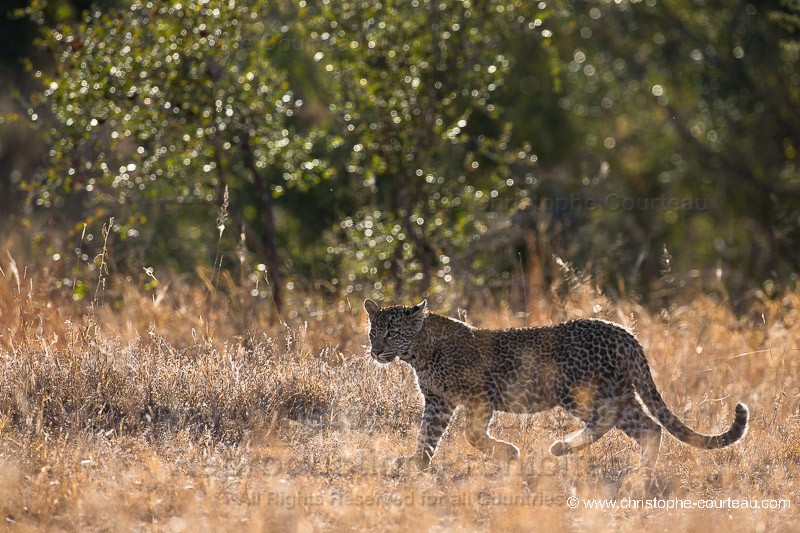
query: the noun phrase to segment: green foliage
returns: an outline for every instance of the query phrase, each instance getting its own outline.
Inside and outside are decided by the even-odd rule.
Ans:
[[[364,206],[338,225],[344,237],[329,250],[342,256],[348,291],[373,284],[376,291],[387,290],[387,280],[400,289],[404,280],[420,281],[414,288],[425,293],[433,276],[447,284],[453,280],[454,268],[463,276],[474,272],[472,263],[465,260],[469,248],[500,217],[508,216],[527,194],[537,156],[534,147],[522,135],[514,137],[509,103],[499,93],[514,64],[515,45],[520,39],[532,45],[528,53],[544,55],[541,44],[530,37],[540,35],[542,19],[548,12],[526,2],[495,1],[472,4],[460,2],[405,2],[384,4],[365,1],[348,3],[324,2],[300,16],[311,16],[309,36],[313,44],[314,59],[331,78],[331,115],[345,134],[347,153],[343,164],[352,179],[357,206]],[[480,271],[475,277],[480,283],[488,273]]]
[[[266,204],[290,188],[306,189],[325,179],[329,170],[316,153],[338,143],[335,136],[320,136],[317,132],[299,127],[293,118],[304,103],[288,85],[285,74],[272,66],[270,59],[284,27],[259,13],[269,10],[266,2],[209,2],[200,0],[177,3],[129,1],[124,9],[92,13],[78,26],[59,25],[44,34],[44,46],[60,50],[57,71],[52,75],[37,73],[46,88],[34,102],[47,110],[30,112],[32,120],[47,112],[47,135],[51,148],[49,162],[40,179],[28,185],[40,206],[62,206],[66,196],[77,195],[128,222],[115,228],[124,236],[135,239],[141,232],[138,222],[147,214],[160,215],[162,203],[173,204],[168,214],[191,212],[180,208],[189,204],[222,205],[226,188],[230,191],[230,211],[241,227],[254,227],[251,236],[265,231],[257,216]],[[212,241],[216,234],[208,225],[196,239],[179,231],[177,251],[187,252],[193,263],[202,260],[190,252],[198,240]]]
[[[641,275],[646,288],[658,277],[658,251],[665,242],[678,251],[675,258],[681,271],[704,267],[694,275],[712,277],[721,263],[731,266],[730,283],[745,286],[744,277],[776,278],[785,284],[800,268],[796,252],[800,233],[800,182],[796,148],[800,139],[800,73],[796,54],[790,54],[791,21],[798,9],[785,2],[786,11],[776,2],[742,4],[734,1],[700,2],[650,0],[646,2],[599,3],[585,10],[580,2],[571,3],[554,25],[565,68],[565,95],[560,104],[582,122],[582,146],[598,160],[588,174],[584,195],[592,195],[600,204],[580,224],[585,233],[583,256],[597,249],[611,250],[600,270],[630,281]],[[631,209],[619,208],[622,199],[628,199]],[[608,202],[609,193],[617,200]]]
[[[40,202],[52,202],[59,193],[94,189],[103,200],[124,204],[140,194],[147,198],[170,196],[179,201],[212,200],[220,193],[220,174],[243,180],[248,171],[245,157],[252,157],[255,168],[277,167],[280,181],[274,184],[277,195],[286,187],[307,187],[324,176],[324,164],[310,155],[317,139],[316,133],[300,134],[288,121],[303,103],[288,86],[284,75],[269,64],[270,48],[279,37],[280,27],[249,16],[263,8],[263,2],[239,3],[236,9],[226,8],[227,2],[189,2],[170,5],[133,1],[127,11],[105,15],[98,11],[75,29],[61,26],[47,35],[54,46],[63,45],[58,74],[42,78],[48,88],[44,93],[58,127],[51,130],[51,166]]]
[[[35,72],[43,85],[27,113],[41,127],[51,148],[48,163],[26,186],[35,205],[65,219],[71,228],[115,216],[116,245],[128,251],[133,267],[166,263],[183,270],[207,264],[219,246],[223,267],[233,263],[241,233],[267,273],[275,300],[289,283],[354,292],[430,292],[456,284],[509,290],[512,273],[528,260],[545,278],[551,252],[588,267],[602,286],[648,295],[659,287],[661,249],[669,247],[677,286],[695,282],[736,291],[768,280],[770,287],[794,284],[800,267],[800,175],[798,169],[800,86],[797,1],[742,3],[731,0],[659,0],[604,2],[444,1],[372,2],[229,0],[150,1],[125,0],[90,13],[79,23],[46,22],[44,0],[35,1],[27,13],[43,27],[42,49],[53,53],[55,68]],[[225,204],[221,227],[236,226],[221,236],[213,220]]]

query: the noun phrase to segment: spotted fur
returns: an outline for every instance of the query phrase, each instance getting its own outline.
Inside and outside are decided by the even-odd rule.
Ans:
[[[557,456],[583,449],[616,427],[638,442],[642,450],[642,465],[651,468],[655,465],[661,440],[662,427],[685,443],[704,449],[717,449],[739,442],[747,432],[749,415],[747,405],[736,404],[734,423],[720,435],[706,435],[695,432],[678,419],[665,404],[653,381],[642,347],[633,335],[621,326],[603,320],[583,319],[546,327],[498,330],[479,329],[457,320],[426,311],[426,300],[413,307],[397,306],[382,308],[370,299],[364,302],[370,321],[371,354],[375,361],[384,364],[400,359],[412,366],[425,401],[424,411],[415,454],[410,458],[422,468],[427,468],[456,408],[463,405],[466,416],[466,437],[474,447],[495,458],[511,460],[519,456],[518,447],[493,437],[487,430],[494,412],[533,413],[559,406],[583,421],[586,427],[550,446],[550,452]]]

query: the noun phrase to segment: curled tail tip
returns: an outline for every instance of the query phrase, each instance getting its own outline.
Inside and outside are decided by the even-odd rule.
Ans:
[[[740,430],[736,432],[740,434],[738,435],[734,442],[737,442],[743,439],[747,433],[749,428],[749,409],[747,405],[740,402],[735,406],[735,416],[734,425]]]
[[[735,416],[736,422],[742,423],[746,424],[749,419],[749,409],[747,405],[741,402],[736,404],[735,411]]]

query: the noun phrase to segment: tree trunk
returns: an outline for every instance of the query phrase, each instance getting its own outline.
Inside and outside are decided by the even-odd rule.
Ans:
[[[277,235],[275,222],[274,205],[271,188],[257,169],[254,162],[249,139],[245,138],[243,143],[244,159],[245,166],[250,173],[254,183],[258,189],[263,211],[261,215],[264,223],[263,244],[263,253],[266,262],[268,279],[271,287],[272,296],[276,310],[280,314],[282,309],[283,279],[277,244]]]
[[[245,236],[246,240],[265,261],[267,268],[267,280],[270,286],[271,294],[276,313],[279,317],[282,310],[282,297],[283,281],[279,255],[277,247],[277,239],[275,226],[274,205],[272,200],[271,191],[255,167],[249,143],[246,139],[243,144],[244,162],[246,169],[250,172],[254,183],[258,189],[263,210],[265,228],[263,235],[256,231],[240,213],[234,209],[229,208],[229,214]],[[219,152],[218,146],[215,158],[219,183],[219,202],[221,207],[224,203],[224,198],[227,181]]]
[[[432,275],[437,265],[439,253],[435,247],[428,239],[423,229],[414,226],[410,219],[412,201],[411,196],[410,183],[401,177],[398,181],[398,191],[395,211],[407,233],[409,238],[415,245],[415,258],[421,262],[423,279],[420,289],[421,294],[427,294],[432,281]]]
[[[277,241],[274,211],[274,205],[271,194],[271,191],[267,189],[261,191],[261,200],[264,211],[262,214],[265,225],[264,235],[265,257],[267,264],[267,273],[271,286],[272,295],[277,312],[280,313],[282,309],[283,285],[283,280],[279,256],[277,246]]]

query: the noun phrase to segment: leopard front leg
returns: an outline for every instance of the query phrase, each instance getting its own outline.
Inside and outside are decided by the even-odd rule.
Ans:
[[[488,404],[482,403],[477,403],[466,407],[465,413],[467,418],[466,438],[476,448],[486,454],[497,459],[508,461],[516,460],[519,456],[519,449],[513,444],[497,439],[490,435],[488,429],[493,413],[493,409]]]
[[[412,461],[421,470],[429,468],[437,446],[451,419],[455,408],[438,396],[428,391],[423,391],[425,398],[425,404],[423,416],[419,432],[416,450],[413,456],[397,459],[397,465]]]

